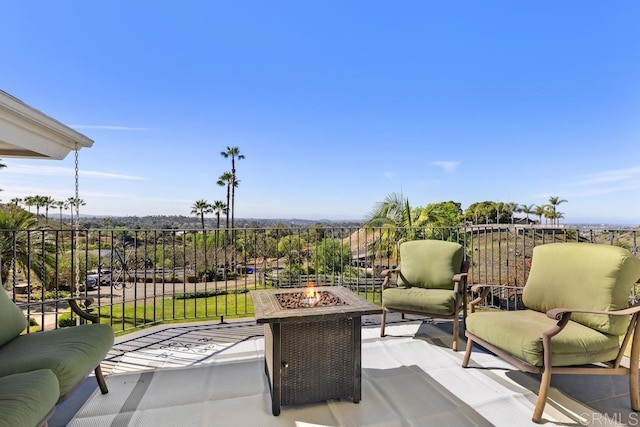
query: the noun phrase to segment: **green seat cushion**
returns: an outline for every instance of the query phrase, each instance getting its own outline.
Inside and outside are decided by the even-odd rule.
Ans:
[[[543,366],[543,354],[542,333],[552,328],[557,322],[547,317],[546,314],[531,310],[520,311],[476,312],[468,315],[465,322],[466,330],[477,337],[534,366]],[[620,343],[618,336],[607,334],[583,325],[577,322],[570,321],[568,325],[557,335],[552,338],[552,366],[565,366],[586,364],[610,361],[616,358]]]
[[[398,276],[398,285],[415,287],[445,289],[453,290],[454,285],[453,276],[461,272],[464,252],[462,247],[459,243],[435,240],[415,240],[403,242],[400,246],[400,272]]]
[[[404,311],[411,311],[427,313],[435,315],[443,315],[448,316],[453,315],[455,305],[454,292],[450,290],[436,289],[426,289],[417,287],[407,288],[388,288],[383,291],[382,296],[383,307],[393,310]]]
[[[630,294],[635,283],[640,277],[640,260],[624,248],[604,244],[582,243],[552,243],[534,247],[531,269],[523,293],[523,303],[528,308],[542,313],[554,308],[569,308],[607,311],[628,308]],[[629,317],[574,313],[571,319],[611,335],[624,335],[629,322]]]
[[[90,324],[22,335],[0,348],[0,376],[40,369],[51,369],[58,379],[60,396],[63,396],[73,388],[101,362],[114,343],[114,333],[110,326],[103,324]]]
[[[1,346],[18,336],[28,325],[27,319],[20,308],[11,300],[0,284],[0,346]]]
[[[27,427],[40,425],[43,420],[49,415],[59,398],[59,387],[58,382],[53,372],[47,369],[43,369],[29,372],[10,375],[0,378],[0,427],[10,427],[23,426]]]

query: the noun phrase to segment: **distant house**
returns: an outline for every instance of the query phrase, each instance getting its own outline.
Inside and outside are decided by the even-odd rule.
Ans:
[[[538,221],[532,219],[527,217],[523,217],[525,218],[516,218],[514,222],[514,224],[519,225],[527,225],[538,224]]]

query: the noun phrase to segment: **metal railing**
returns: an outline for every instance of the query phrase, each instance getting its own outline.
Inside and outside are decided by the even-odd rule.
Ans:
[[[68,312],[67,297],[91,297],[103,323],[109,323],[117,330],[128,330],[162,322],[227,318],[252,315],[253,310],[248,291],[273,287],[302,286],[307,284],[347,286],[371,301],[380,302],[381,270],[397,265],[397,243],[409,239],[433,238],[458,242],[463,245],[470,264],[468,284],[489,283],[523,286],[526,281],[534,247],[545,243],[573,241],[610,244],[625,247],[637,256],[637,230],[567,227],[518,226],[496,225],[433,229],[321,227],[281,229],[273,228],[154,230],[82,230],[76,235],[73,230],[0,230],[1,269],[4,287],[32,321],[31,330],[54,328],[77,322]],[[490,303],[505,309],[518,308],[518,299],[512,295],[496,294]]]

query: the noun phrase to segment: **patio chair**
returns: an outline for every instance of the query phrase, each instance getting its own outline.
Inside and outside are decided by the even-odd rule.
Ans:
[[[459,327],[459,317],[461,309],[466,313],[466,280],[468,264],[464,258],[463,248],[459,243],[435,240],[414,240],[402,242],[399,247],[400,259],[398,267],[381,271],[384,278],[382,286],[382,300],[383,310],[381,322],[381,337],[385,337],[386,312],[400,312],[404,314],[415,314],[435,318],[453,319],[453,334],[452,349],[457,350]],[[397,284],[394,288],[389,279],[395,274],[397,278]]]
[[[522,292],[522,299],[526,310],[510,311],[475,311],[475,306],[484,300],[490,289],[487,285],[475,285],[472,292],[481,292],[480,296],[470,303],[470,312],[465,322],[467,343],[462,365],[468,367],[474,342],[478,344],[525,372],[541,374],[541,383],[532,420],[540,423],[545,405],[552,374],[583,374],[628,375],[631,405],[634,411],[640,410],[640,400],[638,392],[638,369],[640,350],[640,304],[629,306],[633,286],[640,277],[640,260],[623,248],[603,244],[583,243],[551,243],[534,247],[530,272]],[[621,365],[631,339],[629,367]]]
[[[114,334],[110,325],[98,323],[98,317],[81,309],[76,298],[67,299],[75,313],[84,319],[95,323],[38,332],[23,334],[28,324],[27,319],[23,312],[8,296],[0,283],[0,377],[21,373],[45,369],[51,370],[59,383],[58,400],[64,399],[93,369],[102,394],[106,394],[108,390],[100,365],[103,359],[114,343]],[[92,298],[83,298],[86,307],[92,303]]]

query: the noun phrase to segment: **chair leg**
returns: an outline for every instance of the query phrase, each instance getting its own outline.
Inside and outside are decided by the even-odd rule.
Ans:
[[[458,316],[455,316],[453,320],[453,332],[452,349],[453,351],[457,351],[458,338],[459,332],[459,321]]]
[[[381,323],[380,336],[383,337],[385,336],[385,328],[386,316],[387,310],[384,308],[383,307],[381,319]]]
[[[551,379],[551,368],[545,367],[541,379],[541,383],[536,404],[532,418],[532,421],[536,423],[540,423],[544,409],[549,388]]]
[[[472,351],[473,343],[473,341],[467,336],[466,348],[464,357],[463,358],[462,367],[466,368],[467,367],[470,360],[470,356]]]
[[[107,394],[108,390],[105,379],[102,372],[101,367],[99,364],[94,370],[97,382],[98,382],[99,387],[102,394]]]

